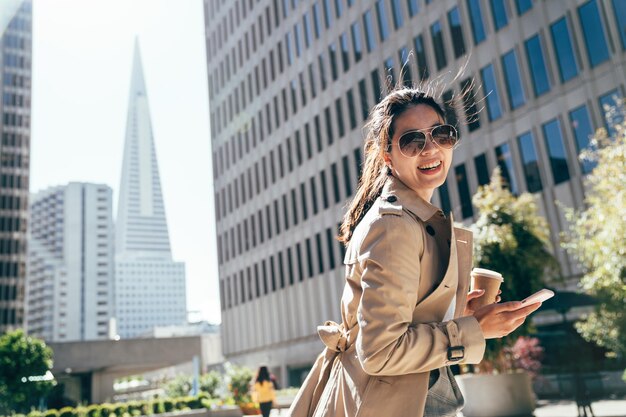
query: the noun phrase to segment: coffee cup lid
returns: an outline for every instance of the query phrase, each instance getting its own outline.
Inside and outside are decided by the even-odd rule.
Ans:
[[[503,282],[503,278],[501,274],[495,271],[489,270],[490,269],[478,268],[473,268],[471,272],[472,275],[479,275],[491,278],[501,280],[499,281]]]

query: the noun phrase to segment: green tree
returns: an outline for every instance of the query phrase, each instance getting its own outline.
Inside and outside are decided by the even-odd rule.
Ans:
[[[618,106],[609,110],[607,117],[618,123],[613,123],[610,138],[605,129],[599,129],[591,140],[589,149],[581,154],[581,158],[594,161],[598,164],[586,178],[586,187],[585,208],[577,211],[570,209],[566,210],[566,216],[571,225],[562,245],[579,260],[584,270],[584,275],[581,280],[583,290],[597,299],[598,303],[593,313],[576,324],[577,329],[586,340],[594,342],[614,353],[622,356],[626,354],[626,253],[626,171],[626,110],[624,101],[618,100]]]
[[[211,371],[200,376],[199,385],[200,392],[203,392],[208,394],[210,398],[216,398],[218,390],[222,387],[222,377],[220,373],[216,371]]]
[[[544,287],[545,283],[558,278],[558,263],[550,251],[549,228],[545,219],[538,214],[534,198],[531,194],[527,193],[515,196],[510,192],[501,175],[500,168],[495,168],[489,184],[479,188],[473,199],[473,203],[479,212],[479,217],[471,227],[474,233],[474,257],[476,266],[497,271],[503,275],[504,281],[501,288],[503,300],[520,300]],[[512,346],[520,335],[529,334],[530,319],[516,331],[503,339],[488,339],[485,360],[481,365],[481,370],[490,371],[492,367],[501,370],[509,366],[504,355],[504,347]]]
[[[42,376],[46,375],[52,367],[53,352],[43,341],[26,335],[22,329],[4,333],[0,338],[0,414],[7,414],[11,411],[23,413],[29,411],[32,406],[36,406],[41,398],[45,396],[53,386],[53,380],[40,380]]]

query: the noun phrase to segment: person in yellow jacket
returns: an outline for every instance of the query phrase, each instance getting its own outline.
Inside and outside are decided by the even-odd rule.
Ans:
[[[276,396],[274,384],[271,379],[267,366],[260,366],[258,370],[252,392],[253,400],[259,403],[263,417],[269,417],[272,406],[276,400]]]

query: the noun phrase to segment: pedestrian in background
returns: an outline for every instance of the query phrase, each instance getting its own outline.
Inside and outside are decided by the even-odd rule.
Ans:
[[[254,401],[259,403],[263,417],[269,417],[273,405],[276,400],[275,387],[271,379],[267,366],[260,366],[258,370],[252,392],[253,398]]]
[[[400,87],[389,93],[370,113],[364,150],[365,161],[360,182],[345,215],[339,238],[346,246],[346,279],[341,306],[342,324],[327,322],[317,330],[326,347],[315,363],[290,409],[291,417],[376,417],[380,416],[427,417],[454,417],[465,401],[448,366],[461,363],[478,364],[483,358],[486,339],[505,336],[521,325],[529,314],[539,308],[539,303],[522,307],[521,302],[496,303],[474,310],[472,300],[483,294],[482,290],[469,292],[469,277],[472,261],[472,233],[466,229],[454,227],[452,216],[430,203],[434,191],[446,181],[459,138],[456,127],[448,124],[442,106],[436,101],[432,87],[425,85],[419,89]]]

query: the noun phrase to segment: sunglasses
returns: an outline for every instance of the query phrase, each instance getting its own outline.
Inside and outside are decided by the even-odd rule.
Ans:
[[[400,151],[405,157],[413,157],[417,156],[422,152],[426,145],[427,139],[427,132],[430,136],[432,141],[438,146],[443,149],[453,149],[459,140],[458,133],[454,126],[447,124],[442,124],[426,129],[409,131],[405,133],[399,138],[398,143]]]

